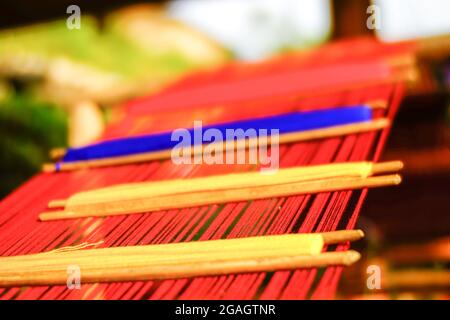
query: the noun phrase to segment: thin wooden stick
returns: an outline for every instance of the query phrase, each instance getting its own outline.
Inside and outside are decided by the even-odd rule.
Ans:
[[[373,164],[371,168],[371,175],[373,175],[391,172],[395,172],[399,171],[403,169],[404,165],[402,161],[394,160],[396,161],[388,161],[384,162],[374,163]]]
[[[222,203],[253,200],[294,195],[347,190],[396,185],[402,181],[400,175],[386,175],[377,177],[361,178],[348,177],[302,182],[281,184],[256,187],[247,187],[235,189],[216,191],[218,190],[209,190],[182,194],[166,195],[155,197],[147,197],[141,193],[135,197],[130,193],[123,193],[122,198],[110,199],[105,202],[90,204],[76,204],[71,206],[66,205],[65,211],[44,212],[39,215],[39,219],[43,221],[76,218],[92,216],[106,216],[157,211],[178,208],[183,208]]]
[[[65,207],[67,203],[68,200],[64,199],[58,199],[56,200],[51,200],[48,204],[48,208],[58,208]]]
[[[207,240],[175,243],[119,247],[99,248],[86,250],[82,250],[93,246],[102,244],[103,241],[96,243],[84,243],[79,245],[60,248],[45,252],[33,254],[14,256],[0,257],[0,271],[7,263],[14,263],[28,261],[36,262],[40,261],[57,260],[80,258],[99,258],[117,255],[130,256],[155,256],[159,257],[164,256],[180,257],[186,255],[204,253],[209,255],[209,261],[220,254],[219,258],[223,258],[223,254],[230,253],[237,257],[241,257],[241,252],[270,251],[274,254],[280,254],[280,249],[286,254],[298,255],[301,254],[320,254],[324,245],[329,245],[360,240],[364,235],[363,230],[356,230],[342,230],[318,233],[281,234],[277,235],[269,235],[239,238]]]
[[[280,135],[279,144],[288,143],[299,141],[303,141],[319,139],[352,134],[383,129],[390,125],[390,121],[385,118],[381,118],[375,120],[364,122],[346,125],[330,127],[325,129],[312,130],[295,133],[291,133]]]
[[[157,160],[166,159],[171,158],[172,149],[159,151],[122,156],[109,158],[57,163],[58,164],[44,164],[43,168],[43,172],[68,171],[82,169],[92,167],[98,167],[120,165]],[[279,144],[319,139],[357,133],[378,130],[387,127],[390,123],[388,119],[382,118],[381,119],[346,125],[336,126],[328,128],[283,134],[279,136]],[[252,146],[260,146],[264,144],[260,139],[247,139],[245,143],[232,143],[224,144],[224,150],[236,149],[241,145],[245,148]],[[191,154],[194,155],[202,152],[200,148],[193,148]],[[271,139],[267,139],[267,143],[271,144]]]
[[[239,238],[163,244],[119,247],[102,248],[87,250],[80,250],[75,247],[61,248],[47,252],[27,255],[0,258],[0,271],[6,267],[10,268],[12,264],[20,263],[21,267],[32,266],[41,261],[45,261],[46,265],[58,262],[77,259],[77,261],[86,260],[85,263],[95,263],[94,258],[103,260],[120,256],[126,257],[128,261],[144,259],[152,263],[173,261],[174,259],[178,262],[196,262],[229,259],[239,259],[243,257],[252,258],[282,255],[309,255],[321,253],[324,243],[324,238],[321,233],[291,234],[273,235]],[[344,231],[344,237],[349,238],[348,231]]]
[[[392,161],[388,162],[377,163],[367,162],[357,162],[335,163],[322,165],[287,168],[279,169],[274,173],[267,175],[256,172],[245,172],[233,174],[218,175],[198,178],[169,180],[124,184],[117,185],[78,193],[72,196],[67,200],[61,199],[49,201],[48,208],[59,208],[68,205],[95,203],[121,198],[124,194],[132,192],[134,196],[141,195],[147,197],[154,197],[164,195],[186,193],[198,191],[234,189],[238,188],[280,184],[304,181],[308,181],[338,177],[360,177],[364,178],[374,174],[396,172],[403,168],[403,163],[400,161]]]
[[[328,245],[332,244],[336,244],[346,242],[350,242],[357,241],[363,238],[365,235],[363,231],[359,229],[355,230],[342,230],[320,233],[320,234],[323,238],[324,244]]]
[[[59,285],[68,283],[68,267],[75,266],[79,268],[82,283],[102,282],[135,281],[187,278],[201,276],[223,275],[239,273],[258,272],[269,272],[302,268],[314,268],[332,265],[349,265],[359,260],[360,254],[352,250],[344,252],[329,252],[313,255],[276,255],[265,257],[249,258],[245,254],[231,259],[223,258],[212,260],[209,253],[210,260],[188,260],[176,259],[165,261],[155,261],[144,256],[133,259],[126,255],[114,255],[97,259],[70,258],[63,260],[53,260],[47,254],[47,259],[40,262],[32,261],[16,261],[14,265],[9,261],[10,266],[5,267],[0,258],[0,286]],[[73,254],[73,252],[52,254],[54,255]],[[97,251],[103,249],[92,249],[84,251]],[[123,247],[124,251],[130,247]]]
[[[178,263],[167,265],[149,265],[145,263],[137,265],[122,263],[109,265],[100,263],[96,268],[91,266],[85,267],[80,265],[82,283],[156,280],[186,278],[202,276],[224,275],[241,273],[260,272],[273,272],[279,270],[289,270],[303,268],[315,268],[336,265],[348,266],[360,259],[360,253],[350,250],[345,252],[331,252],[310,256],[304,255],[230,261],[220,261],[189,264]],[[61,265],[43,270],[29,269],[22,272],[12,271],[0,275],[0,286],[4,287],[15,286],[46,285],[60,285],[67,284],[68,275],[67,271],[69,265]]]

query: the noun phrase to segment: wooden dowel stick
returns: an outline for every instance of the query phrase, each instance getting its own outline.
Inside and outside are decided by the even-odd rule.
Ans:
[[[361,239],[365,236],[363,231],[359,229],[355,230],[343,230],[335,231],[320,233],[322,235],[324,243],[325,244],[329,245],[330,244],[336,244],[346,242],[350,242],[357,241]]]
[[[34,254],[4,257],[0,257],[0,269],[8,262],[15,263],[19,261],[38,261],[52,259],[95,258],[100,258],[104,256],[112,256],[116,255],[127,256],[146,255],[144,256],[157,255],[157,256],[166,255],[178,256],[194,253],[206,253],[210,255],[210,259],[214,258],[211,254],[222,254],[225,252],[232,252],[241,256],[241,251],[274,251],[275,253],[286,248],[291,251],[290,254],[317,254],[321,252],[324,245],[356,241],[365,236],[362,230],[339,230],[330,232],[314,233],[287,234],[225,239],[210,240],[138,246],[115,247],[81,250],[101,243],[89,244],[84,243],[80,245],[60,248],[50,251]]]
[[[280,169],[273,173],[269,174],[262,174],[258,171],[235,173],[228,174],[186,179],[178,179],[136,183],[122,184],[97,189],[90,191],[78,193],[69,198],[69,204],[98,202],[104,199],[108,200],[112,198],[122,197],[125,191],[136,196],[139,194],[146,197],[154,197],[164,195],[171,195],[183,193],[205,191],[234,189],[239,188],[281,184],[304,181],[309,181],[337,177],[368,177],[371,173],[373,164],[370,162],[345,162],[311,166],[305,166]],[[62,200],[51,204],[54,206],[62,204]]]
[[[295,133],[291,133],[280,135],[279,142],[280,144],[284,143],[288,143],[300,141],[312,140],[325,138],[345,135],[370,131],[383,129],[390,125],[390,121],[385,118],[381,118],[375,120],[364,122],[346,125],[332,127],[324,129],[306,131],[302,132]]]
[[[113,199],[120,199],[126,193],[130,194],[132,192],[135,197],[141,192],[141,196],[150,197],[165,195],[198,191],[215,190],[272,185],[295,182],[316,180],[328,178],[352,176],[365,178],[375,173],[380,173],[395,172],[401,169],[404,164],[400,161],[393,161],[384,163],[356,162],[336,163],[321,165],[297,167],[280,169],[275,173],[268,175],[264,175],[258,172],[245,172],[234,174],[219,175],[197,178],[168,180],[139,183],[121,184],[89,191],[77,193],[66,200],[53,200],[49,202],[48,208],[58,208],[70,205],[96,203]]]
[[[85,262],[89,264],[89,260],[96,263],[94,258],[102,258],[122,256],[130,259],[131,257],[144,258],[148,260],[154,259],[175,258],[180,260],[184,259],[201,259],[209,261],[216,259],[221,259],[225,256],[238,258],[247,257],[252,257],[272,255],[280,255],[319,254],[322,250],[324,243],[324,239],[321,233],[310,233],[308,234],[288,234],[226,239],[163,244],[120,247],[101,248],[88,250],[67,250],[67,249],[27,255],[7,257],[0,258],[0,270],[12,267],[7,263],[21,263],[22,268],[24,262],[46,261],[47,265],[55,261],[64,261],[68,263],[74,259],[87,259]],[[29,266],[33,267],[33,263]]]
[[[403,169],[404,165],[402,161],[386,161],[388,162],[384,162],[374,163],[372,167],[371,174],[374,175],[383,173],[394,172],[401,171],[399,170]]]
[[[67,202],[65,199],[56,199],[58,200],[53,200],[48,203],[48,208],[60,208],[65,206]]]
[[[381,118],[376,120],[346,125],[330,127],[330,128],[305,131],[301,132],[283,134],[279,136],[279,144],[319,139],[357,133],[382,129],[390,125],[389,119]],[[172,149],[160,151],[108,158],[88,160],[72,162],[62,162],[58,164],[45,164],[43,167],[43,172],[67,171],[93,167],[98,167],[120,165],[156,160],[167,159],[171,157]],[[230,149],[236,149],[237,144],[225,144],[225,150]],[[257,144],[246,141],[245,146]],[[271,139],[267,139],[269,144]],[[199,153],[194,151],[192,154]]]
[[[156,160],[169,159],[171,156],[171,150],[163,150],[161,151],[153,152],[137,154],[128,156],[123,156],[110,158],[90,160],[83,161],[69,162],[61,162],[59,165],[59,169],[57,169],[58,164],[48,163],[43,165],[43,172],[69,171],[83,169],[93,167],[99,167],[119,165],[123,165],[135,163],[151,161]]]
[[[223,275],[254,272],[271,272],[279,270],[288,270],[302,268],[314,268],[332,265],[342,265],[347,266],[360,259],[360,254],[351,250],[344,252],[328,252],[316,255],[309,255],[288,256],[254,259],[247,259],[228,261],[219,261],[190,264],[177,263],[156,265],[152,265],[144,262],[138,264],[128,263],[125,258],[121,257],[112,262],[98,261],[98,265],[94,266],[90,265],[86,267],[80,263],[81,283],[128,281],[138,281],[187,278],[201,276]],[[68,276],[67,269],[69,265],[61,264],[42,268],[31,268],[24,270],[16,269],[0,273],[0,286],[4,287],[13,286],[46,285],[61,285],[67,283]],[[73,265],[77,265],[75,260]]]
[[[134,198],[131,194],[126,195],[121,199],[110,199],[110,201],[96,204],[82,204],[65,207],[66,211],[45,212],[40,214],[39,218],[43,221],[63,219],[68,219],[92,216],[105,216],[156,211],[178,208],[183,208],[222,203],[262,199],[276,197],[290,196],[294,195],[347,190],[396,185],[402,181],[400,175],[386,175],[382,176],[365,178],[347,178],[327,179],[296,183],[292,183],[270,186],[255,187],[216,191],[205,191],[174,195],[163,196],[152,198],[143,197],[141,198]]]
[[[63,254],[42,254],[38,257],[29,257],[10,259],[4,259],[11,265],[7,267],[4,262],[0,267],[0,277],[3,272],[8,272],[11,268],[18,269],[23,271],[31,269],[36,270],[46,270],[53,266],[62,264],[67,265],[75,264],[87,267],[94,267],[99,266],[99,260],[104,265],[121,264],[120,257],[129,264],[137,265],[144,264],[162,265],[171,264],[189,264],[220,261],[232,261],[246,259],[256,259],[297,255],[316,255],[321,253],[315,246],[303,246],[301,242],[299,247],[295,247],[295,244],[281,242],[279,244],[265,248],[261,248],[253,249],[245,247],[229,248],[225,249],[217,248],[208,252],[205,250],[190,252],[168,253],[163,251],[159,254],[149,253],[151,254],[143,253],[134,254],[124,250],[119,254],[112,255],[107,252],[100,253],[98,249],[93,250],[92,254],[88,256],[80,253],[70,252]]]

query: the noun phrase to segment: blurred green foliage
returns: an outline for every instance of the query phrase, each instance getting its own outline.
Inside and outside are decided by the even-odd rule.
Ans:
[[[38,56],[42,59],[47,60],[63,57],[77,63],[85,64],[101,71],[110,72],[131,78],[153,75],[171,75],[192,69],[196,66],[180,54],[175,52],[155,53],[143,50],[121,34],[110,28],[100,29],[96,20],[88,16],[83,16],[81,29],[71,30],[67,28],[65,20],[59,20],[0,32],[0,58],[4,56],[9,57],[16,55],[29,55]]]
[[[108,23],[83,15],[81,21],[81,29],[68,30],[65,19],[0,31],[0,146],[1,150],[0,163],[1,168],[0,199],[32,175],[40,170],[41,165],[48,160],[48,153],[51,148],[65,146],[67,142],[67,116],[61,107],[70,108],[75,101],[85,94],[92,100],[105,105],[116,99],[116,88],[125,89],[120,99],[128,95],[135,95],[164,84],[189,71],[198,67],[199,62],[195,62],[182,52],[175,50],[145,50],[123,32],[120,23],[116,26],[113,19]],[[17,90],[11,90],[11,83],[20,81]],[[110,94],[114,97],[106,102],[102,100]],[[54,63],[62,60],[67,63],[62,65]],[[51,71],[59,71],[56,77]],[[56,101],[58,107],[49,101]],[[102,86],[106,78],[106,86]],[[112,78],[112,83],[107,81]]]
[[[48,155],[51,148],[65,146],[67,139],[67,117],[64,111],[50,104],[42,102],[38,102],[26,93],[12,93],[0,100],[0,167],[1,169],[0,198],[5,196],[21,183],[40,170],[43,162],[48,161]]]

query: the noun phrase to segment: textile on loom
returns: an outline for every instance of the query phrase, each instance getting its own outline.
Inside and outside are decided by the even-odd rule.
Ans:
[[[100,247],[109,247],[243,237],[272,234],[321,232],[354,228],[368,190],[344,191],[242,202],[142,214],[45,222],[38,221],[37,217],[51,199],[66,198],[76,192],[123,183],[201,176],[253,170],[253,165],[175,165],[169,160],[67,172],[38,174],[0,203],[0,256],[7,256],[41,252],[82,243],[93,243]],[[156,96],[132,102],[127,107],[128,113],[105,132],[104,139],[160,132],[168,129],[187,127],[195,120],[201,119],[206,123],[229,121],[279,113],[349,105],[363,104],[369,101],[386,101],[387,108],[374,110],[377,115],[393,119],[402,97],[403,87],[383,59],[384,51],[396,51],[389,47],[363,44],[378,52],[375,61],[356,54],[347,60],[341,52],[342,47],[316,53],[324,56],[321,63],[306,56],[280,58],[257,66],[243,65],[184,80]],[[0,299],[254,299],[278,299],[333,298],[344,267],[329,267],[324,269],[308,269],[173,280],[114,283],[83,284],[79,290],[71,290],[64,286],[41,286],[21,288],[0,288]],[[280,146],[280,167],[287,167],[349,161],[378,160],[390,128],[382,130]],[[241,91],[230,97],[227,93],[236,89],[233,83],[241,81],[246,78],[247,87],[241,87]],[[218,91],[212,97],[204,98],[204,86]],[[346,250],[349,244],[336,246],[337,251]],[[340,72],[338,80],[330,78],[338,76],[334,72]],[[354,73],[345,73],[346,68]]]

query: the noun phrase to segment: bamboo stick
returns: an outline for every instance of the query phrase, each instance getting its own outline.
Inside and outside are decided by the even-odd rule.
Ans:
[[[381,118],[375,120],[364,122],[346,125],[330,127],[325,129],[312,130],[295,133],[291,133],[280,135],[279,142],[280,144],[301,141],[313,140],[358,133],[370,131],[379,130],[387,127],[390,125],[390,121],[385,118]]]
[[[43,172],[68,171],[82,169],[92,167],[98,167],[120,165],[157,160],[168,159],[171,157],[172,149],[158,151],[108,158],[68,162],[62,162],[54,164],[50,163],[43,165]],[[384,118],[353,124],[336,126],[323,129],[310,130],[306,131],[283,134],[279,136],[279,144],[312,140],[371,131],[382,129],[390,125],[389,119]],[[252,146],[261,146],[267,143],[271,143],[269,138],[266,142],[256,138],[254,139],[247,139],[244,144],[239,142],[231,143],[222,143],[224,150],[235,150],[241,145],[245,148]],[[202,152],[202,148],[193,148],[191,154],[194,155]]]
[[[240,258],[242,252],[263,251],[272,251],[276,254],[283,250],[289,254],[319,254],[322,250],[324,245],[329,245],[360,240],[364,237],[364,232],[358,229],[356,230],[342,230],[318,233],[283,234],[277,235],[269,235],[239,238],[209,240],[162,244],[102,248],[83,250],[91,246],[100,244],[103,242],[92,244],[83,244],[75,246],[59,248],[51,251],[40,253],[16,256],[0,257],[0,270],[6,267],[11,269],[11,265],[6,265],[6,263],[14,263],[28,261],[48,261],[49,256],[52,260],[76,259],[83,258],[91,259],[119,255],[152,257],[171,256],[180,257],[184,255],[204,253],[209,255],[209,260],[213,259],[214,255],[220,254],[221,259],[223,253],[231,253]]]
[[[98,263],[92,259],[100,259],[104,262],[110,259],[115,259],[119,256],[126,257],[128,261],[140,261],[144,258],[146,262],[170,263],[171,261],[195,263],[193,262],[212,261],[218,259],[239,259],[243,257],[252,258],[283,255],[311,255],[321,253],[324,243],[324,238],[319,232],[312,234],[288,234],[226,239],[163,244],[105,248],[85,250],[66,250],[52,251],[35,254],[0,258],[0,272],[20,263],[21,268],[27,267],[35,268],[37,262],[45,261],[45,267],[54,263],[73,261],[87,263]]]
[[[392,161],[390,162],[377,163],[367,162],[357,162],[335,163],[322,165],[298,167],[279,169],[275,173],[268,175],[262,174],[259,172],[245,172],[234,174],[219,175],[199,178],[167,180],[139,183],[124,184],[78,193],[72,196],[67,200],[54,200],[49,202],[48,207],[55,208],[80,204],[97,203],[121,198],[126,194],[132,193],[134,197],[155,197],[165,195],[186,193],[200,191],[222,190],[280,184],[295,182],[316,180],[337,177],[360,177],[364,178],[374,174],[399,171],[403,166],[402,161]]]
[[[365,235],[363,231],[359,229],[355,230],[342,230],[320,233],[320,234],[323,238],[324,244],[329,245],[341,243],[346,242],[350,242],[357,241],[363,238]]]
[[[91,204],[84,204],[66,205],[65,211],[44,212],[39,215],[39,219],[43,221],[76,218],[92,216],[107,216],[125,214],[139,213],[181,208],[193,207],[205,205],[279,197],[315,193],[376,187],[399,184],[402,181],[400,175],[386,175],[375,177],[363,178],[347,177],[274,185],[265,186],[247,187],[235,189],[216,191],[218,190],[211,190],[171,195],[166,195],[155,197],[146,197],[141,194],[135,198],[132,194],[124,193],[121,199],[108,199],[110,201]]]
[[[317,255],[307,256],[309,255],[288,256],[232,261],[221,261],[186,264],[181,263],[157,265],[140,264],[136,266],[125,262],[114,265],[99,263],[96,267],[80,265],[82,283],[107,282],[156,280],[186,278],[204,276],[212,276],[256,272],[272,272],[280,270],[289,270],[303,268],[316,268],[337,265],[348,266],[360,259],[360,253],[350,250],[345,252],[328,252]],[[67,269],[68,265],[59,265],[44,270],[29,269],[25,271],[12,271],[0,274],[0,287],[43,285],[62,285],[67,283],[68,276]]]
[[[342,230],[332,232],[309,234],[290,234],[242,238],[153,245],[77,250],[73,248],[61,248],[53,251],[35,254],[0,258],[0,286],[47,285],[67,283],[67,267],[75,265],[81,269],[81,282],[153,280],[162,279],[264,271],[272,271],[284,269],[318,267],[330,265],[348,265],[360,258],[357,252],[330,252],[321,254],[324,244],[332,244],[337,242],[359,240],[363,235],[362,230]],[[85,248],[85,244],[76,248]]]

